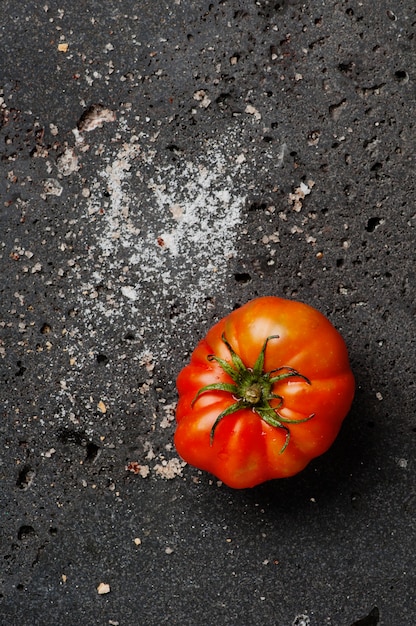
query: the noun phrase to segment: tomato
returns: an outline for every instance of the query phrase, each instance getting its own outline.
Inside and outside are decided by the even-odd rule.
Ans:
[[[314,458],[322,454],[331,446],[352,403],[355,385],[344,340],[326,317],[315,309],[303,303],[270,296],[251,300],[214,325],[196,347],[189,363],[180,373],[177,380],[179,398],[176,414],[177,425],[174,440],[179,455],[189,464],[213,474],[231,488],[252,487],[267,480],[295,475]]]

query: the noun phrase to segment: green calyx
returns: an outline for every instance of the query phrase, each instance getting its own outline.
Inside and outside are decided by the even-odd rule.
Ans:
[[[216,428],[223,418],[242,409],[251,409],[261,417],[265,422],[274,427],[283,429],[286,435],[284,444],[280,452],[284,452],[290,442],[290,431],[287,424],[295,424],[305,422],[313,418],[314,414],[299,420],[293,420],[283,417],[279,411],[284,403],[284,397],[273,393],[273,385],[287,378],[300,378],[307,384],[311,385],[311,381],[292,367],[284,366],[280,367],[264,373],[265,352],[269,341],[280,338],[276,335],[267,337],[259,354],[253,368],[246,367],[241,358],[234,350],[223,333],[222,340],[229,350],[231,358],[231,363],[214,355],[209,355],[207,360],[217,362],[225,373],[232,379],[233,383],[215,383],[207,385],[199,390],[192,403],[192,406],[199,396],[206,392],[214,390],[230,392],[236,401],[219,414],[212,427],[210,435],[210,443],[213,443]],[[271,400],[278,400],[277,405],[271,407]]]

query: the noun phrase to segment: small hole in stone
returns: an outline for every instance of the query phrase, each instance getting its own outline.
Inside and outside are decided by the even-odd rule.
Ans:
[[[44,323],[40,329],[40,333],[43,334],[48,334],[50,333],[52,329],[50,325],[48,323]]]
[[[409,76],[406,70],[399,70],[397,71],[396,71],[394,76],[398,83],[405,84],[409,82]]]
[[[166,149],[171,152],[174,153],[178,154],[182,152],[181,148],[175,144],[174,145],[173,143],[166,146]]]
[[[24,375],[24,371],[25,372],[27,368],[23,366],[21,360],[17,361],[17,366],[19,369],[15,372],[15,376],[19,377]]]
[[[25,465],[20,471],[17,478],[16,485],[19,489],[23,490],[27,490],[31,485],[34,479],[35,475],[35,471],[29,466]]]
[[[18,540],[23,540],[32,537],[36,535],[35,531],[33,527],[29,525],[22,525],[19,529],[17,535]]]
[[[242,273],[235,273],[234,276],[236,282],[244,284],[250,282],[251,280],[251,276],[250,274],[245,272],[240,272]]]
[[[342,267],[344,264],[344,259],[340,258],[342,259],[337,259],[336,264],[337,267]]]
[[[100,452],[100,447],[95,444],[92,442],[88,442],[86,448],[86,455],[85,460],[89,462],[91,462],[95,461],[98,456]]]
[[[367,225],[365,229],[368,232],[374,232],[375,229],[379,226],[381,222],[381,218],[377,217],[373,217],[368,220]]]
[[[128,341],[132,341],[135,340],[135,335],[132,331],[128,331],[124,336],[124,339]]]
[[[339,63],[338,65],[338,69],[343,73],[349,76],[351,76],[352,73],[355,67],[354,61],[350,61],[346,63]]]
[[[249,211],[255,211],[264,210],[266,209],[268,205],[266,203],[262,202],[253,202],[249,207]]]
[[[101,353],[97,355],[96,358],[97,363],[106,365],[109,361],[109,359],[105,354],[101,354]]]

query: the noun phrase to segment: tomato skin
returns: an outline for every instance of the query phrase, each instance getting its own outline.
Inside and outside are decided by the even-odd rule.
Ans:
[[[293,476],[303,469],[313,458],[322,454],[331,446],[352,403],[355,385],[344,340],[324,315],[304,303],[268,296],[252,300],[215,324],[195,348],[189,364],[181,371],[177,379],[179,398],[176,414],[177,425],[174,442],[179,455],[188,463],[213,474],[228,486],[235,488],[251,487],[271,479]],[[273,384],[272,392],[283,399],[270,399],[270,405],[283,420],[281,428],[269,424],[256,411],[255,407],[245,407],[225,415],[212,430],[219,415],[237,402],[232,393],[219,389],[203,389],[208,385],[222,383],[233,384],[233,379],[210,354],[231,364],[232,359],[224,337],[248,369],[252,370],[269,337],[264,353],[264,373],[281,368],[293,368],[298,375],[290,374]]]

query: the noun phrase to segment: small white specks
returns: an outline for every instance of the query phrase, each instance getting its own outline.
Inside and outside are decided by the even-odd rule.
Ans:
[[[138,294],[136,290],[133,287],[129,286],[124,286],[122,287],[121,288],[121,293],[127,298],[132,301],[136,301],[138,298]]]
[[[310,626],[311,622],[309,616],[305,614],[299,614],[301,615],[297,615],[292,623],[292,626]]]
[[[101,582],[98,586],[97,589],[97,593],[100,595],[108,594],[111,591],[110,586],[108,583]]]
[[[51,178],[47,178],[43,183],[43,189],[45,194],[48,195],[61,196],[63,191],[63,187],[62,186],[58,180]]]
[[[57,159],[57,166],[58,170],[62,175],[66,177],[79,170],[78,158],[73,149],[68,147],[64,151]]]
[[[208,96],[206,92],[204,90],[200,90],[196,92],[195,92],[193,97],[195,98],[193,99],[199,102],[199,106],[203,108],[207,108],[211,103],[211,101]]]
[[[258,121],[261,120],[261,116],[262,117],[259,111],[252,105],[248,104],[245,109],[245,113],[252,115],[253,115],[254,119]]]

